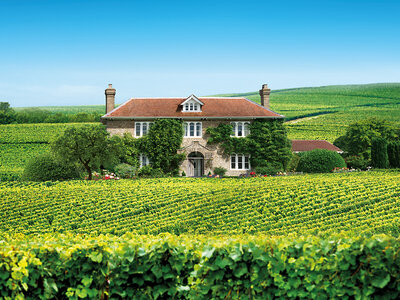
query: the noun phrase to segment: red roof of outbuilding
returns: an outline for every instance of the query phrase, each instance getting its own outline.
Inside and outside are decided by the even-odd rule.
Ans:
[[[323,140],[292,140],[292,151],[295,152],[299,152],[310,151],[316,149],[324,149],[338,152],[342,152],[344,151],[332,144],[327,141]]]
[[[182,112],[181,105],[187,98],[133,98],[121,105],[102,117],[103,119],[112,118],[173,118],[217,118],[230,117],[275,118],[282,118],[285,117],[264,107],[246,98],[240,97],[199,97],[198,99],[204,103],[201,112]]]

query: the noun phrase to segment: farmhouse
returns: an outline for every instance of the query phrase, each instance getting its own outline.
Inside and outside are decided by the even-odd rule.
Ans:
[[[251,169],[249,156],[245,153],[236,153],[226,156],[218,146],[206,144],[208,137],[205,130],[209,127],[216,127],[219,123],[231,124],[233,128],[231,136],[238,138],[244,137],[250,134],[249,124],[256,119],[281,119],[285,117],[269,109],[269,100],[270,90],[265,83],[260,91],[261,105],[254,102],[244,97],[199,97],[192,95],[186,97],[162,98],[132,98],[115,109],[115,99],[116,91],[110,83],[105,91],[106,101],[106,114],[102,117],[102,121],[111,135],[117,134],[121,135],[125,132],[131,133],[133,137],[142,137],[147,133],[155,119],[162,118],[182,119],[184,126],[184,136],[180,152],[186,154],[186,158],[179,168],[189,176],[201,176],[213,171],[217,166],[227,169],[226,175],[234,176],[246,173]],[[141,166],[149,164],[149,159],[142,153],[139,160]]]

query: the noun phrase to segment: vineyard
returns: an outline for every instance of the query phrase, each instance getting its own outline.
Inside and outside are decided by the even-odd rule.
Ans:
[[[107,181],[81,181],[34,183],[14,182],[0,183],[0,198],[2,202],[0,209],[0,231],[11,233],[38,234],[57,232],[68,232],[92,234],[109,234],[121,235],[127,232],[142,234],[157,234],[165,232],[178,234],[187,233],[195,234],[212,233],[251,233],[262,232],[274,235],[285,235],[290,233],[313,234],[326,234],[344,231],[352,231],[370,233],[389,233],[395,235],[400,234],[400,174],[396,172],[361,172],[354,173],[237,179],[233,178],[215,179],[164,178],[158,179]]]
[[[39,154],[46,153],[49,149],[49,142],[57,136],[62,134],[65,129],[71,126],[82,126],[86,123],[70,123],[68,124],[24,124],[0,125],[0,178],[19,178],[28,160]]]
[[[384,83],[382,84],[352,85],[345,85],[318,87],[285,89],[283,90],[272,90],[270,98],[271,109],[284,115],[290,120],[296,121],[287,123],[288,134],[290,139],[324,139],[332,142],[338,137],[344,133],[348,125],[357,121],[371,117],[382,118],[395,123],[400,126],[400,83]],[[242,95],[256,102],[260,103],[260,98],[257,92],[242,94],[228,94],[224,96],[235,96]]]

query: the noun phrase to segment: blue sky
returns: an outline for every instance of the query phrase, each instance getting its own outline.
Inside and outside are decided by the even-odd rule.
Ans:
[[[268,83],[272,89],[339,84],[385,82],[400,82],[400,1],[234,1],[106,1],[76,0],[60,1],[0,0],[0,101],[8,101],[13,106],[104,104],[104,88],[111,82],[117,90],[117,103],[121,103],[131,97],[206,95],[221,93],[254,91],[259,89],[262,83]]]

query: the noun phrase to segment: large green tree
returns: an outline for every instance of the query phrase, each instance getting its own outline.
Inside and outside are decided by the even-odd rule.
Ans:
[[[362,120],[349,125],[344,136],[338,138],[334,143],[336,145],[346,151],[351,155],[361,156],[366,159],[371,159],[371,144],[373,139],[378,138],[382,138],[388,141],[393,141],[399,138],[399,129],[397,128],[391,123],[385,120],[374,118],[370,118],[368,119]]]
[[[94,125],[88,125],[80,127],[73,127],[66,129],[62,136],[58,137],[51,145],[52,150],[61,158],[69,162],[78,162],[83,165],[88,174],[88,179],[92,180],[92,171],[108,161],[115,159],[119,151],[116,146],[109,137],[109,133],[106,131],[104,126]]]
[[[11,107],[10,109],[10,104],[7,102],[0,102],[0,124],[9,124],[14,123],[16,119],[16,115],[14,110]]]

